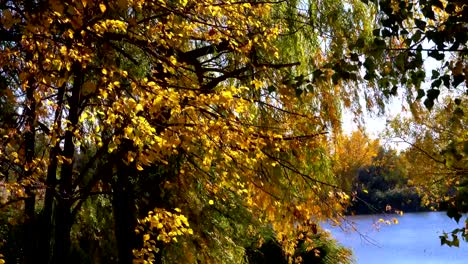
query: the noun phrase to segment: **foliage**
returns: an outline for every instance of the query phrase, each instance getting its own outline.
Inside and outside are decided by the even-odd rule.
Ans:
[[[107,231],[115,224],[112,215],[109,198],[103,195],[97,195],[86,200],[77,216],[76,223],[72,228],[71,233],[72,242],[71,249],[71,255],[72,255],[70,263],[104,263],[117,260],[115,237],[115,233]]]
[[[425,206],[421,206],[421,197],[417,194],[415,189],[408,180],[409,177],[406,170],[406,161],[403,156],[399,154],[394,150],[385,148],[376,141],[374,147],[375,154],[368,159],[367,164],[358,163],[363,159],[353,159],[352,155],[349,155],[350,161],[357,165],[350,173],[350,185],[349,194],[353,199],[347,210],[348,214],[360,214],[404,212],[409,212],[426,210]]]
[[[356,178],[367,187],[358,190],[374,189],[375,204],[390,200],[401,202],[411,189],[404,188],[406,172],[417,185],[449,203],[449,215],[458,218],[466,209],[466,96],[462,88],[466,82],[466,6],[460,1],[448,2],[436,0],[406,1],[383,0],[372,3],[357,0],[291,1],[136,0],[102,1],[70,0],[0,1],[0,185],[2,214],[9,213],[16,222],[2,222],[2,232],[8,233],[9,241],[1,241],[6,259],[19,257],[22,263],[68,263],[71,258],[90,262],[105,258],[122,263],[131,263],[135,257],[144,262],[239,262],[245,256],[245,249],[268,228],[290,262],[294,260],[306,234],[307,250],[319,247],[322,240],[311,239],[317,224],[325,219],[340,219],[350,200],[348,191]],[[404,91],[414,116],[412,120],[393,124],[393,133],[411,135],[406,141],[413,144],[401,160],[393,153],[381,153],[380,164],[370,164],[380,145],[357,132],[348,137],[341,135],[341,116],[343,108],[351,110],[359,121],[364,108],[382,111],[390,95],[396,95],[400,89]],[[421,87],[425,77],[423,54],[441,61],[440,68],[432,71],[431,88]],[[447,180],[429,185],[421,173],[443,173]],[[444,86],[449,88],[445,107],[435,106]],[[404,162],[408,172],[392,168]],[[93,247],[108,251],[104,254],[98,250],[83,257]],[[433,112],[423,112],[419,99]],[[96,241],[104,237],[112,241],[104,245]],[[17,243],[18,251],[9,252]]]
[[[397,94],[398,90],[402,91],[412,105],[415,100],[424,100],[424,104],[427,109],[432,109],[444,88],[454,99],[463,94],[466,87],[466,59],[465,55],[467,47],[468,36],[465,17],[467,13],[467,8],[463,1],[443,1],[439,0],[409,1],[402,1],[384,0],[382,1],[373,1],[378,7],[378,22],[381,27],[373,32],[374,38],[373,43],[375,52],[364,63],[369,81],[376,82],[385,90],[387,95]],[[427,75],[424,62],[428,58],[438,61],[430,76]],[[430,87],[425,87],[421,85],[426,81],[426,77],[430,77]],[[363,1],[373,6],[372,1]],[[411,111],[416,112],[414,106]],[[462,100],[461,96],[458,100]]]
[[[18,203],[24,222],[24,240],[22,262],[63,263],[86,248],[80,240],[92,242],[101,229],[114,230],[105,236],[115,241],[116,255],[120,263],[132,263],[132,252],[148,261],[171,261],[181,249],[179,262],[214,262],[220,258],[217,252],[231,252],[235,257],[247,241],[238,237],[258,234],[257,227],[271,226],[286,255],[292,260],[301,232],[310,232],[314,224],[329,218],[340,218],[349,198],[336,188],[329,148],[330,138],[340,131],[341,106],[349,107],[360,113],[358,77],[347,72],[357,69],[356,62],[347,61],[352,42],[362,37],[369,38],[372,27],[367,18],[374,14],[358,1],[326,1],[320,6],[311,0],[305,9],[300,1],[250,1],[238,2],[211,0],[150,1],[132,0],[116,2],[75,0],[67,1],[45,0],[40,1],[0,1],[0,52],[1,99],[15,118],[11,122],[3,116],[0,121],[12,124],[1,129],[0,159],[2,163],[1,182],[6,194],[2,207]],[[382,97],[372,95],[367,102],[369,107]],[[104,213],[101,222],[93,214]],[[92,226],[90,235],[81,231]],[[149,225],[137,234],[134,230]],[[235,223],[242,216],[246,216],[243,222]],[[364,92],[378,92],[369,88]]]
[[[436,107],[430,112],[421,113],[417,118],[407,118],[403,120],[394,120],[389,128],[389,135],[405,143],[409,144],[409,148],[403,153],[406,161],[405,165],[410,179],[418,189],[425,204],[433,206],[439,204],[439,208],[446,210],[448,215],[458,221],[467,210],[464,205],[467,198],[465,188],[465,184],[467,177],[468,152],[465,146],[467,141],[466,134],[467,126],[465,114],[461,114],[457,108],[466,109],[466,101],[457,103],[447,97],[444,101],[444,106]],[[464,235],[463,228],[454,230],[454,236],[458,233]],[[450,245],[451,241],[448,237],[443,236],[442,241]]]
[[[295,249],[295,263],[319,263],[326,264],[331,263],[351,263],[351,252],[339,245],[336,241],[329,237],[331,234],[321,231],[315,234],[302,236],[298,245]],[[248,248],[246,253],[248,262],[252,264],[271,263],[288,263],[288,261],[284,254],[278,241],[271,237],[266,236],[260,248]]]
[[[352,132],[350,136],[342,135],[338,135],[336,139],[335,147],[333,151],[333,159],[334,163],[333,165],[334,173],[339,180],[340,187],[347,191],[351,191],[359,170],[372,164],[374,158],[378,153],[380,145],[379,140],[373,140],[367,137],[362,131],[358,130]]]
[[[334,174],[338,181],[338,185],[352,198],[350,205],[347,209],[347,214],[361,214],[378,213],[400,211],[414,211],[425,210],[421,205],[421,199],[415,192],[413,187],[408,184],[408,178],[403,157],[394,150],[386,148],[380,144],[379,140],[373,140],[368,137],[361,131],[353,131],[350,136],[342,135],[337,135],[333,152],[333,166]]]
[[[409,175],[423,191],[425,198],[432,197],[432,201],[448,203],[442,207],[448,208],[448,215],[458,221],[465,210],[463,204],[467,202],[462,182],[466,179],[466,129],[466,100],[468,79],[466,57],[468,38],[466,17],[468,9],[464,1],[425,0],[395,1],[391,0],[373,1],[366,1],[368,5],[378,8],[378,18],[379,28],[373,32],[374,38],[373,43],[375,52],[364,61],[369,82],[380,85],[388,95],[402,94],[407,100],[409,108],[413,116],[402,121],[393,121],[391,129],[395,136],[410,144],[410,148],[405,155],[408,161]],[[442,242],[448,242],[447,237],[443,236]],[[430,199],[425,199],[428,205],[432,203]],[[432,110],[429,114],[425,109]]]
[[[193,231],[190,227],[187,219],[184,215],[176,214],[181,212],[179,208],[174,209],[175,213],[158,208],[149,212],[147,217],[141,220],[141,226],[138,227],[137,232],[138,233],[142,231],[146,234],[143,235],[143,249],[134,252],[135,258],[135,262],[140,263],[138,262],[144,263],[146,259],[150,262],[155,260],[155,254],[159,253],[159,249],[156,244],[157,242],[166,243],[177,242],[177,237],[182,236],[187,234],[192,235]],[[147,233],[157,233],[158,237],[152,237]]]

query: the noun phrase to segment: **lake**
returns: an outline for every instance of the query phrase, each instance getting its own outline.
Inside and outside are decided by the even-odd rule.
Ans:
[[[468,263],[468,244],[461,239],[459,248],[451,248],[445,245],[441,247],[439,236],[444,231],[449,232],[458,227],[455,221],[447,217],[445,212],[427,212],[423,213],[408,213],[401,216],[396,216],[399,223],[390,225],[380,224],[380,228],[376,228],[375,224],[380,218],[391,219],[394,215],[362,215],[349,217],[348,221],[354,222],[358,232],[346,231],[337,227],[325,226],[342,245],[352,249],[356,259],[356,264],[385,264],[389,263],[396,264],[418,263],[431,264],[464,264]]]

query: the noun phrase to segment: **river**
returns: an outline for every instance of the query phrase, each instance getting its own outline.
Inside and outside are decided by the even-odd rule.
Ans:
[[[340,228],[326,225],[326,229],[330,230],[334,237],[343,245],[353,250],[357,264],[424,264],[464,264],[468,263],[468,244],[461,239],[459,248],[449,247],[445,245],[441,247],[439,236],[444,231],[449,232],[458,227],[455,221],[447,217],[444,212],[426,212],[424,213],[409,213],[397,217],[399,223],[390,225],[380,224],[378,229],[374,224],[381,218],[391,219],[391,215],[382,216],[380,215],[362,215],[349,217],[347,221],[354,222],[358,231],[354,232]]]

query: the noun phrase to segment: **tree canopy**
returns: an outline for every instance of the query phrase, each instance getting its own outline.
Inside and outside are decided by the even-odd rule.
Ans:
[[[405,87],[409,98],[426,96],[424,105],[431,110],[439,95],[439,86],[458,88],[464,75],[466,36],[458,32],[454,38],[439,38],[448,31],[461,32],[466,5],[456,2],[438,7],[436,1],[422,1],[418,4],[383,1],[372,3],[357,0],[287,1],[176,0],[60,1],[54,0],[18,1],[0,0],[0,186],[1,232],[7,237],[0,247],[7,261],[54,263],[111,261],[121,263],[171,262],[238,263],[246,260],[246,248],[260,247],[266,236],[273,238],[290,261],[301,261],[303,251],[314,252],[331,240],[320,230],[319,223],[325,219],[340,220],[351,199],[337,174],[343,175],[357,158],[346,158],[347,149],[359,147],[341,135],[342,109],[349,109],[359,120],[364,109],[383,110],[388,96]],[[459,54],[445,64],[438,75],[434,72],[431,90],[422,90],[424,38],[440,52],[452,51]],[[362,164],[367,164],[375,151],[375,142],[367,145]],[[454,99],[455,113],[463,115],[462,94]],[[349,260],[347,251],[338,249],[334,254],[341,254],[343,263]],[[466,134],[457,136],[461,145],[466,144]],[[438,58],[432,48],[428,56]],[[402,29],[416,24],[415,30]],[[466,158],[466,147],[459,155]],[[418,107],[412,100],[412,110]]]
[[[12,125],[1,127],[2,209],[18,215],[16,219],[22,227],[22,239],[17,242],[23,253],[16,255],[7,242],[8,259],[19,258],[25,263],[39,262],[64,263],[85,248],[85,225],[94,227],[89,236],[103,235],[116,242],[105,246],[115,247],[119,263],[139,261],[216,261],[219,252],[230,252],[233,264],[243,257],[241,247],[252,243],[261,228],[271,228],[287,256],[292,259],[298,240],[317,233],[317,223],[325,219],[340,217],[349,197],[336,188],[327,149],[331,133],[339,133],[342,100],[348,108],[357,96],[354,75],[346,75],[345,67],[356,67],[345,63],[348,41],[371,33],[364,4],[357,1],[325,1],[321,4],[298,2],[192,0],[170,1],[0,1],[2,99],[6,109],[1,121]],[[114,225],[113,234],[99,232],[100,225]],[[350,25],[361,25],[351,32]],[[307,243],[313,248],[313,240],[307,239]]]
[[[370,79],[378,82],[383,87],[387,87],[391,94],[402,93],[407,100],[411,117],[400,116],[390,123],[389,129],[391,135],[410,145],[406,153],[410,175],[426,196],[428,205],[435,201],[445,203],[443,207],[448,209],[448,215],[458,221],[466,210],[465,206],[467,199],[464,185],[468,176],[467,166],[468,140],[466,132],[466,103],[468,92],[467,64],[468,38],[466,17],[468,8],[464,1],[422,0],[420,1],[377,1],[373,3],[379,6],[379,21],[380,27],[373,32],[375,45],[381,50],[373,58],[380,58],[378,66],[372,67],[367,72],[378,72]],[[463,228],[453,233],[465,233]],[[446,242],[446,236],[441,241]]]

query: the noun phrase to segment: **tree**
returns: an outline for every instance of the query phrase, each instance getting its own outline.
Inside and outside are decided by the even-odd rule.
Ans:
[[[446,2],[438,0],[410,1],[402,1],[398,2],[387,0],[372,3],[366,1],[369,5],[378,7],[378,22],[380,27],[373,32],[375,37],[371,43],[371,56],[367,57],[363,64],[367,72],[367,76],[370,83],[376,83],[382,87],[387,95],[396,95],[399,89],[408,99],[411,104],[416,100],[424,99],[424,104],[428,110],[433,107],[443,89],[448,88],[448,92],[454,99],[463,93],[466,83],[466,54],[468,36],[466,32],[466,22],[464,18],[467,11],[463,1],[454,1]],[[428,76],[424,65],[425,57],[437,61],[439,66],[432,70],[430,87],[422,86]],[[413,113],[417,108],[411,107]],[[463,96],[457,99],[462,100]]]
[[[256,227],[271,226],[288,256],[292,258],[300,235],[314,230],[310,215],[316,223],[326,218],[339,218],[349,197],[336,189],[328,154],[329,134],[339,131],[340,104],[357,109],[358,86],[351,84],[359,78],[348,73],[347,68],[357,69],[355,63],[346,62],[347,39],[358,39],[359,34],[368,35],[371,30],[363,4],[355,1],[324,1],[329,9],[309,2],[308,12],[300,8],[302,3],[248,1],[238,2],[208,0],[154,1],[66,1],[44,0],[40,1],[0,1],[1,37],[1,73],[9,82],[6,93],[18,116],[16,127],[2,131],[1,160],[10,165],[1,177],[10,194],[5,205],[18,201],[24,201],[24,257],[23,262],[64,263],[70,259],[72,244],[72,229],[82,211],[96,196],[109,202],[100,204],[111,208],[119,263],[132,263],[133,252],[138,261],[171,259],[171,248],[189,248],[184,256],[188,261],[216,259],[209,250],[237,244],[231,240],[240,236],[235,227],[249,235],[258,235]],[[310,39],[294,43],[294,53],[303,42],[308,44],[309,59],[298,53],[288,56],[286,45],[305,37]],[[247,216],[241,225],[234,225],[239,216]],[[336,20],[326,20],[323,14],[335,16]],[[347,31],[352,24],[360,26],[354,31]],[[223,235],[222,230],[230,230],[232,237]],[[319,25],[309,23],[319,17]],[[311,57],[317,58],[314,63],[307,63]]]
[[[363,132],[358,130],[359,131],[353,131],[350,136],[342,135],[338,135],[336,141],[336,145],[334,149],[334,166],[333,164],[334,173],[339,180],[341,187],[349,192],[351,192],[354,182],[356,182],[356,178],[360,169],[371,165],[374,159],[378,154],[380,146],[379,140],[373,140],[366,136]]]
[[[366,71],[365,79],[372,85],[379,85],[386,96],[401,94],[406,100],[414,119],[406,120],[404,126],[409,130],[399,129],[398,135],[402,135],[401,131],[410,131],[411,134],[417,131],[418,135],[412,135],[411,139],[406,139],[412,146],[406,157],[412,163],[409,167],[420,168],[411,170],[417,174],[425,171],[431,175],[438,174],[436,182],[444,182],[446,186],[436,191],[438,197],[443,197],[442,193],[448,193],[447,188],[460,188],[458,178],[466,178],[466,170],[457,162],[464,161],[467,152],[462,148],[467,138],[461,133],[450,134],[454,123],[464,123],[466,92],[467,76],[466,57],[468,38],[466,17],[468,9],[463,1],[420,0],[406,1],[393,1],[389,0],[373,1],[365,1],[368,5],[377,8],[377,22],[380,26],[372,32],[374,36],[371,41],[361,40],[362,47],[369,54],[359,61]],[[442,128],[428,119],[436,117],[439,122],[450,126]],[[433,181],[425,176],[426,186],[433,186]],[[427,114],[424,109],[434,109],[438,114]],[[458,218],[460,214],[451,212],[450,215]],[[455,205],[456,211],[465,211]],[[424,61],[432,61],[432,67]],[[464,199],[461,194],[459,204]],[[442,180],[440,175],[446,175]],[[394,122],[393,126],[399,126]]]
[[[447,214],[458,222],[467,210],[465,206],[467,197],[465,188],[468,174],[467,161],[468,152],[466,133],[467,127],[466,116],[463,111],[466,107],[466,101],[457,103],[447,97],[444,101],[445,106],[435,106],[432,111],[419,114],[417,118],[409,117],[403,120],[399,119],[392,122],[389,128],[390,136],[408,144],[409,148],[403,153],[406,161],[405,165],[410,179],[419,190],[426,204],[447,210]],[[455,235],[452,241],[443,235],[442,241],[450,245],[458,244],[458,239]],[[464,235],[463,227],[455,232]]]
[[[349,212],[361,214],[378,213],[397,213],[427,210],[427,208],[421,204],[421,196],[416,192],[415,187],[410,184],[406,164],[405,156],[400,154],[395,150],[380,146],[378,153],[373,159],[371,164],[360,168],[356,179],[353,185],[354,197],[352,205],[348,208]]]

